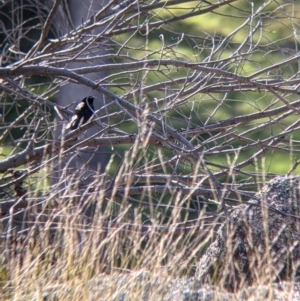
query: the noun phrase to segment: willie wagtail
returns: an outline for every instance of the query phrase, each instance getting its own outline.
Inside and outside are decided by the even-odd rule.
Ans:
[[[73,130],[84,124],[90,119],[93,114],[94,110],[93,102],[95,97],[91,96],[87,96],[89,97],[85,97],[80,103],[79,102],[75,109],[75,114],[72,118],[70,122],[67,124],[66,129],[70,129]]]

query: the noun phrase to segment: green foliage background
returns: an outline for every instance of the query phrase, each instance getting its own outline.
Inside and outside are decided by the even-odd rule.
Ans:
[[[138,59],[146,57],[150,59],[169,58],[198,63],[205,61],[211,50],[213,36],[215,45],[222,42],[225,37],[231,36],[211,59],[208,65],[217,68],[219,60],[228,58],[229,62],[226,70],[247,77],[258,71],[284,60],[288,57],[297,53],[299,36],[299,22],[294,22],[300,18],[300,4],[282,1],[239,1],[218,10],[171,24],[160,30],[155,29],[149,33],[141,32],[139,36],[132,37],[127,45],[138,50],[127,49],[123,51]],[[253,89],[250,93],[245,91],[229,93],[225,96],[221,93],[207,94],[197,93],[185,104],[168,115],[169,123],[179,130],[186,126],[186,120],[181,117],[191,116],[191,126],[202,125],[224,96],[227,97],[210,121],[215,122],[236,116],[255,113],[264,109],[272,103],[273,95]],[[251,167],[247,167],[245,171],[257,171],[274,174],[285,174],[298,158],[298,154],[291,151],[291,153],[270,152]],[[256,26],[260,21],[263,25],[261,30],[252,35],[252,43],[257,44],[256,51],[247,55],[246,61],[233,60],[231,56],[248,36],[251,29],[249,25],[245,26],[242,30],[237,30],[246,20],[251,18],[251,11],[255,11],[261,7],[261,14],[259,18],[253,16],[252,27]],[[269,71],[261,74],[261,78],[276,79],[285,79],[297,76],[299,68],[297,60],[286,67]],[[157,21],[181,14],[194,5],[194,2],[175,5],[171,10],[158,9],[156,17]],[[253,133],[250,137],[254,141],[258,141],[279,133],[281,129],[280,123],[271,127],[266,127],[265,132]],[[156,72],[149,71],[146,78],[146,84],[154,84],[166,79]],[[187,69],[175,68],[168,73],[169,78],[179,78],[187,75]],[[242,162],[251,156],[260,147],[239,153],[237,161]],[[243,125],[237,129],[237,134],[266,122],[268,118],[260,119],[259,123]],[[170,47],[169,51],[160,51],[162,47],[161,34],[163,34],[165,45],[173,45],[175,40],[183,39],[176,47]],[[220,155],[209,159],[216,163],[222,163],[235,159]],[[164,91],[154,91],[146,95],[150,99],[164,97]],[[290,137],[292,150],[293,142],[297,143],[300,139],[300,132]],[[121,44],[130,38],[129,34],[117,37],[117,41]],[[292,123],[298,120],[297,114],[284,120],[285,123]],[[240,49],[238,53],[246,53],[249,47],[248,43]],[[298,97],[289,95],[289,101],[295,101]],[[281,106],[283,103],[272,104],[272,109]],[[198,142],[207,139],[207,135],[200,136]],[[156,50],[156,54],[148,56],[149,50]],[[233,146],[238,147],[239,142],[235,142]],[[293,173],[299,173],[298,167]],[[210,144],[205,147],[209,148]]]

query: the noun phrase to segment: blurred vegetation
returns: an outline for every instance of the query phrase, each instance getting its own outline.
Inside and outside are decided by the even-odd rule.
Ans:
[[[114,37],[120,45],[129,39],[128,48],[122,52],[138,59],[146,58],[151,59],[169,59],[182,59],[199,64],[205,60],[211,51],[212,41],[216,44],[220,43],[225,37],[230,36],[227,42],[212,57],[209,65],[218,67],[218,60],[230,58],[226,70],[244,76],[250,76],[254,73],[297,53],[297,45],[293,31],[299,31],[299,24],[294,22],[300,17],[300,4],[287,3],[280,7],[277,1],[238,1],[236,4],[223,7],[219,10],[173,23],[162,28],[152,30],[147,34],[143,32],[131,38],[129,33]],[[182,116],[191,118],[191,127],[201,125],[201,121],[206,119],[220,102],[222,103],[210,121],[215,122],[236,116],[262,111],[269,106],[273,108],[280,107],[282,103],[272,104],[273,95],[253,90],[253,92],[244,92],[204,94],[197,93],[186,103],[177,110],[171,110],[167,117],[168,123],[178,130],[183,128],[187,122]],[[267,153],[256,166],[247,166],[247,171],[258,170],[276,174],[284,174],[291,168],[298,156],[297,154],[275,153]],[[257,10],[260,6],[262,19],[255,19],[251,23],[253,29],[259,22],[263,22],[262,29],[253,34],[250,42],[257,45],[256,51],[247,55],[247,60],[238,62],[231,59],[232,53],[236,51],[249,34],[249,25],[234,33],[238,27],[242,25],[251,14],[251,10]],[[278,79],[293,77],[299,70],[298,62],[296,61],[283,68],[261,74],[261,78]],[[154,20],[166,20],[172,16],[188,11],[195,4],[191,3],[174,5],[172,9],[157,8]],[[260,131],[252,134],[251,139],[258,141],[267,138],[271,133],[278,134],[281,128],[279,123],[271,127],[267,127],[265,133]],[[150,71],[145,78],[145,85],[158,83],[167,79],[158,72]],[[174,79],[186,76],[188,72],[183,68],[174,68],[169,70],[168,77]],[[238,162],[244,161],[253,154],[253,148],[239,154]],[[153,91],[146,95],[150,99],[164,97],[164,92]],[[162,41],[158,36],[163,35],[165,45],[172,45],[181,38],[181,42],[174,47],[167,48],[162,51]],[[228,157],[221,155],[212,159],[216,163],[226,162]],[[249,129],[252,125],[247,124],[238,127],[237,134]],[[284,121],[292,123],[298,120],[298,115],[290,116]],[[300,132],[293,134],[292,140],[300,140]],[[240,48],[239,53],[246,52],[249,45],[247,44]],[[207,133],[198,137],[200,141],[207,140]],[[288,100],[293,101],[299,98],[295,95],[291,95]],[[260,123],[266,122],[268,118],[259,120]],[[238,141],[232,145],[238,148]],[[147,57],[148,49],[152,55]],[[299,166],[294,172],[299,173]],[[291,14],[296,19],[290,19]],[[142,23],[143,17],[138,21]],[[125,93],[121,89],[120,94]]]

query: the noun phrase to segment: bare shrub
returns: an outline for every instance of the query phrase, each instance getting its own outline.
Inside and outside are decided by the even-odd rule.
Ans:
[[[88,283],[104,272],[111,275],[137,270],[149,271],[148,277],[161,277],[166,284],[170,278],[194,275],[196,264],[213,238],[221,222],[228,220],[231,207],[250,200],[263,185],[277,174],[289,175],[298,171],[299,88],[298,61],[299,4],[293,1],[164,1],[103,1],[100,11],[94,11],[84,2],[89,14],[83,15],[81,25],[74,25],[67,1],[21,2],[9,0],[2,4],[0,15],[2,53],[0,71],[1,102],[4,116],[0,126],[2,158],[0,162],[1,182],[2,250],[8,288],[5,292],[10,296],[16,291],[15,300],[25,295],[43,294],[46,285],[64,297],[66,287],[71,300],[81,299],[90,288]],[[58,91],[68,83],[76,84],[105,100],[100,109],[95,111],[91,120],[74,131],[63,130],[57,135],[57,125],[66,124],[74,111],[55,102]],[[73,161],[82,159],[81,153],[92,153],[101,158],[100,146],[106,147],[105,155],[110,159],[104,167],[102,162],[92,168],[85,160],[80,169],[74,168]],[[60,120],[54,112],[54,106],[67,120]],[[99,72],[106,72],[104,78],[89,77]],[[87,135],[86,131],[92,127],[99,129],[92,135]],[[76,68],[69,64],[78,62],[86,65]],[[151,294],[163,296],[163,290]],[[88,293],[85,300],[95,300]]]

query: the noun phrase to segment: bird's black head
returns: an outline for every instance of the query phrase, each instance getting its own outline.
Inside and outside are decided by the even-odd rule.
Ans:
[[[85,98],[82,100],[82,101],[86,103],[88,102],[90,105],[93,105],[93,102],[95,98],[94,96],[89,96]]]

